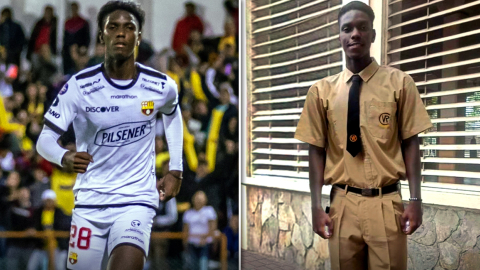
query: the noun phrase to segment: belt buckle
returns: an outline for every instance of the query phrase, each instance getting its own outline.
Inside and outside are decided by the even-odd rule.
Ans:
[[[369,197],[373,196],[373,189],[362,189],[361,193],[363,197],[364,196],[369,196]]]

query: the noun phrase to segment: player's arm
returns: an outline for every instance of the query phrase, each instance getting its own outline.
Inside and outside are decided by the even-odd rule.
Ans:
[[[420,152],[419,141],[418,135],[415,135],[407,139],[402,141],[402,149],[404,157],[404,161],[406,169],[407,178],[409,183],[410,191],[410,197],[421,199],[421,164],[419,152]],[[411,201],[409,204],[408,211],[405,211],[406,219],[410,221],[410,226],[406,228],[404,224],[402,224],[404,228],[406,234],[412,234],[422,223],[422,216],[421,201]]]
[[[313,85],[308,92],[302,113],[295,134],[295,138],[309,144],[309,180],[311,193],[312,209],[312,223],[314,232],[325,239],[329,238],[332,234],[332,224],[329,215],[323,210],[321,202],[322,196],[322,188],[324,184],[324,174],[326,158],[326,153],[325,148],[328,136],[327,121],[327,110],[326,106],[327,102],[322,100],[319,89],[323,88],[319,82]],[[325,231],[325,225],[329,228],[328,232]]]
[[[183,124],[181,111],[178,105],[178,96],[176,84],[169,77],[168,86],[169,84],[168,100],[161,111],[163,114],[162,118],[170,157],[169,167],[169,171],[159,182],[157,187],[160,193],[160,199],[163,201],[167,201],[174,197],[179,193],[183,177],[182,178],[183,166]]]
[[[78,173],[85,173],[89,163],[93,161],[92,156],[85,152],[78,152],[70,151],[62,147],[58,144],[58,140],[61,135],[47,125],[45,125],[39,137],[37,144],[37,152],[42,156],[49,161],[58,165],[74,171]]]
[[[404,80],[404,86],[398,97],[397,106],[397,117],[398,127],[402,140],[402,149],[406,171],[406,175],[409,182],[410,192],[411,197],[418,201],[410,201],[402,216],[401,222],[402,228],[406,234],[412,234],[422,223],[421,183],[421,168],[419,142],[418,134],[432,126],[430,118],[426,110],[414,81],[410,76],[406,76]],[[408,220],[410,226],[404,226]]]
[[[312,221],[314,232],[321,236],[322,238],[327,239],[332,235],[333,231],[333,227],[329,215],[323,210],[321,201],[322,199],[322,190],[324,183],[324,176],[326,157],[326,153],[325,148],[320,147],[310,144],[309,147],[309,164],[313,164],[309,168],[309,184],[311,193],[312,211]],[[325,231],[325,226],[328,226],[329,232]]]
[[[72,77],[64,86],[61,90],[51,106],[45,114],[45,124],[37,143],[37,152],[49,161],[72,170],[78,173],[85,173],[89,163],[93,161],[92,156],[85,152],[78,152],[70,151],[61,147],[58,143],[59,137],[66,131],[77,115],[77,104],[79,99],[77,85],[74,77]]]

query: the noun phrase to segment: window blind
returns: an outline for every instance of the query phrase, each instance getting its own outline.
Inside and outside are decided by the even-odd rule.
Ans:
[[[422,140],[422,174],[425,181],[480,185],[479,135],[480,131],[480,0],[388,0],[386,4],[387,26],[385,30],[384,63],[402,70],[411,75],[415,82],[434,125],[433,129],[419,135]]]
[[[250,30],[248,49],[250,55],[249,70],[249,116],[250,141],[249,146],[250,176],[277,176],[308,179],[308,145],[293,138],[309,87],[315,82],[324,77],[336,74],[342,70],[342,49],[338,40],[339,30],[337,18],[341,5],[341,0],[247,0],[249,16],[247,20]]]

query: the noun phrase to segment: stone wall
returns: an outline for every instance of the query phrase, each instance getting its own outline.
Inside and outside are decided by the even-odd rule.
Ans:
[[[311,201],[308,193],[303,193],[248,186],[247,193],[248,250],[271,256],[282,258],[288,261],[293,261],[307,269],[330,269],[328,242],[314,233],[311,224]],[[420,270],[427,269],[439,270],[443,269],[476,270],[480,269],[480,211],[447,207],[424,205],[423,225],[408,239],[408,270]],[[326,205],[328,198],[324,196],[322,204]]]

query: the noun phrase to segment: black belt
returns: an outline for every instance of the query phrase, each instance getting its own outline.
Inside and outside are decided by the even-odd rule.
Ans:
[[[371,197],[380,195],[380,188],[366,189],[361,189],[349,186],[348,187],[347,192],[351,192],[365,196]],[[398,183],[397,183],[387,186],[381,188],[382,192],[382,194],[386,194],[394,192],[399,190],[398,185]],[[342,184],[335,184],[334,186],[344,189],[346,188],[346,185]]]

